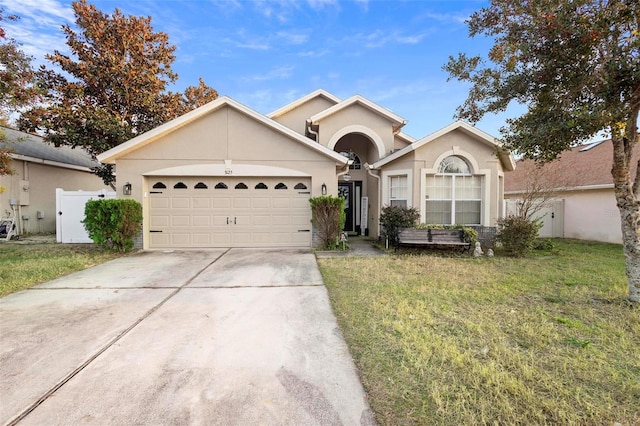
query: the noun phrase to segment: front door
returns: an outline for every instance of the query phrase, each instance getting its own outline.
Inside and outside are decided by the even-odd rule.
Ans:
[[[353,189],[353,182],[339,182],[338,187],[338,195],[345,199],[345,211],[346,219],[344,229],[345,232],[354,232],[354,214],[353,216],[354,211],[353,204],[354,204]]]

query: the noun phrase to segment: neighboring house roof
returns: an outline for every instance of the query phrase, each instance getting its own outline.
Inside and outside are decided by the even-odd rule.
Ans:
[[[316,124],[320,121],[354,104],[358,104],[391,121],[394,125],[394,131],[397,131],[407,123],[403,118],[387,109],[380,106],[359,95],[355,95],[311,117],[309,121],[313,124]]]
[[[270,118],[276,118],[318,97],[322,97],[328,100],[334,104],[338,104],[341,100],[337,97],[330,93],[322,89],[318,89],[272,112],[266,115]]]
[[[510,152],[501,148],[501,144],[493,137],[486,133],[463,121],[457,121],[441,129],[434,133],[416,141],[373,164],[372,168],[376,169],[385,165],[415,150],[428,143],[433,141],[442,136],[455,130],[460,130],[474,137],[487,145],[494,147],[498,149],[498,155],[506,171],[513,171],[515,168],[515,161]]]
[[[13,159],[18,160],[41,163],[53,166],[77,169],[85,171],[90,171],[90,169],[99,166],[98,162],[93,160],[87,152],[80,148],[75,149],[68,146],[55,147],[54,145],[44,142],[43,138],[39,136],[0,126],[0,130],[5,136],[4,140],[0,140],[0,148],[10,151],[10,155]]]
[[[591,144],[579,146],[563,153],[557,160],[542,165],[542,174],[548,177],[552,177],[552,189],[580,189],[613,188],[613,178],[611,172],[613,161],[613,145],[611,140],[603,140]],[[516,171],[505,175],[505,193],[517,193],[527,190],[527,185],[537,165],[534,160],[527,159],[518,161]],[[636,144],[631,162],[633,166],[637,165],[640,157],[640,146]]]
[[[335,152],[294,131],[283,125],[249,108],[226,96],[223,96],[196,109],[134,138],[97,156],[98,160],[104,163],[115,163],[116,159],[140,148],[182,127],[195,120],[224,107],[230,107],[283,134],[300,143],[333,159],[339,164],[343,165],[347,162],[346,158]]]

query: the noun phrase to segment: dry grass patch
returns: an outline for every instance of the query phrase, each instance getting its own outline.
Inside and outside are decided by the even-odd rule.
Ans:
[[[428,254],[369,259],[320,259],[320,265],[338,319],[355,358],[377,419],[382,425],[437,424],[614,424],[633,425],[640,421],[640,311],[626,302],[627,285],[624,274],[624,261],[620,245],[557,241],[558,250],[552,255],[523,259],[497,257],[477,259],[433,256]]]
[[[122,255],[106,251],[95,245],[83,244],[21,244],[8,242],[0,244],[0,296],[22,290],[37,284],[51,280],[60,276],[96,265],[115,258]]]

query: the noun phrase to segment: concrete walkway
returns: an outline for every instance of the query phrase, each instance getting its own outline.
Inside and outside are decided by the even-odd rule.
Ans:
[[[141,252],[0,299],[0,424],[41,425],[371,425],[375,424],[353,363],[334,316],[313,255],[309,251],[232,249],[205,251]]]
[[[350,249],[343,251],[339,250],[331,251],[316,251],[316,257],[319,258],[344,257],[369,257],[386,256],[387,254],[373,245],[373,241],[367,237],[356,236],[358,237],[349,237],[347,244]]]

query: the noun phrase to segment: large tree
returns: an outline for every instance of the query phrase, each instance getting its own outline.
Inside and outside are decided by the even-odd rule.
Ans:
[[[0,7],[0,120],[7,121],[13,113],[24,107],[32,104],[37,101],[39,93],[38,89],[35,83],[35,72],[31,65],[32,58],[24,53],[21,49],[19,44],[12,38],[7,36],[6,32],[3,26],[3,21],[15,21],[19,18],[14,15],[5,15],[4,10]]]
[[[49,94],[46,105],[26,111],[19,120],[21,128],[44,133],[45,140],[57,144],[83,148],[95,156],[188,111],[217,98],[218,94],[201,79],[198,86],[187,88],[184,94],[168,92],[167,87],[179,77],[170,67],[174,61],[175,46],[171,45],[167,33],[153,31],[150,17],[125,16],[117,8],[111,16],[102,12],[84,0],[73,2],[78,32],[68,25],[62,27],[72,56],[56,51],[46,58],[65,72],[64,74],[50,70],[41,70],[44,88]],[[114,181],[112,166],[105,165],[95,170],[107,184]]]
[[[632,151],[638,140],[638,117],[640,108],[640,3],[636,0],[491,0],[490,5],[474,13],[467,21],[471,37],[482,35],[494,38],[487,58],[462,54],[450,58],[444,69],[454,78],[471,83],[468,97],[458,111],[460,117],[476,122],[487,113],[504,111],[512,101],[528,106],[528,111],[519,117],[509,120],[500,133],[507,147],[526,157],[550,162],[564,151],[585,141],[604,131],[610,135],[613,145],[613,178],[617,203],[620,212],[629,291],[628,300],[640,303],[640,176],[636,172],[639,164],[632,164]]]
[[[3,26],[3,21],[15,21],[19,18],[14,15],[4,15],[4,9],[0,7],[0,126],[7,126],[12,114],[16,112],[21,108],[31,105],[38,100],[39,91],[35,82],[35,72],[31,65],[31,58],[22,51],[19,44],[12,38],[8,37]],[[10,152],[0,147],[0,175],[14,174],[12,173]],[[6,138],[4,132],[0,128],[0,143]]]

